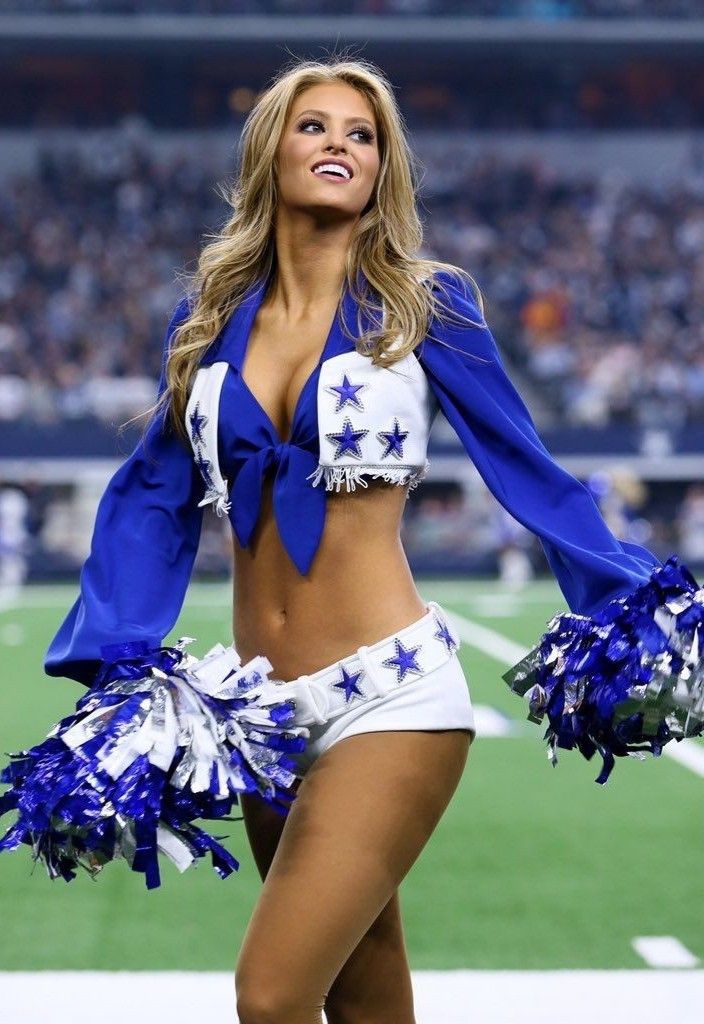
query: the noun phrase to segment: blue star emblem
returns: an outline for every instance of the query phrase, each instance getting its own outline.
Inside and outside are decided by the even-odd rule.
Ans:
[[[438,628],[437,632],[432,635],[441,641],[446,645],[447,649],[451,652],[456,649],[458,645],[449,630],[445,621],[435,616],[434,621]]]
[[[337,402],[335,412],[340,411],[348,402],[353,404],[357,409],[363,409],[364,407],[361,400],[356,393],[368,386],[366,383],[358,384],[352,384],[349,380],[348,375],[344,373],[341,385],[327,387],[326,390],[337,397]]]
[[[380,458],[388,457],[391,453],[398,459],[403,458],[403,443],[408,435],[409,431],[401,431],[399,424],[398,419],[394,418],[394,426],[392,431],[381,431],[377,433],[377,437],[385,448]]]
[[[358,688],[357,683],[360,678],[363,674],[363,669],[356,673],[347,672],[344,666],[340,666],[342,674],[341,680],[333,685],[336,688],[344,689],[346,702],[349,702],[353,695],[364,696],[363,692]]]
[[[414,672],[419,675],[423,675],[423,669],[417,664],[417,653],[420,649],[421,645],[406,649],[398,638],[394,639],[396,655],[386,659],[381,663],[386,667],[395,668],[397,676],[397,682],[402,682],[407,672]]]
[[[335,460],[348,452],[358,458],[362,458],[362,453],[359,445],[359,441],[370,432],[366,429],[355,430],[349,418],[345,418],[343,429],[339,432],[332,432],[325,435],[330,441],[338,446],[334,456]]]
[[[194,443],[204,444],[204,440],[202,434],[202,430],[208,421],[207,417],[200,413],[198,402],[190,415],[191,435],[193,439]]]
[[[199,453],[197,458],[194,460],[207,486],[209,487],[213,486],[213,484],[210,472],[212,468],[212,464],[210,460],[206,459],[202,453]]]

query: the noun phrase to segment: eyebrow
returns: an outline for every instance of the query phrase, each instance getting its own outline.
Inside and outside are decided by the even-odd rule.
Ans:
[[[346,118],[346,123],[355,122],[364,121],[368,124],[373,127],[373,123],[367,118],[363,116],[353,116]],[[325,112],[317,109],[307,109],[299,113],[296,117],[302,116],[302,114],[316,114],[323,117],[327,117],[329,115]]]

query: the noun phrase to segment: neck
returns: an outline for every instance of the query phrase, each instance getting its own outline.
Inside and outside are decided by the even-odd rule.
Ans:
[[[301,319],[334,306],[338,302],[345,278],[348,249],[354,225],[347,220],[321,225],[308,215],[292,216],[288,211],[286,216],[278,219],[275,230],[276,268],[268,302],[280,309],[289,320]]]

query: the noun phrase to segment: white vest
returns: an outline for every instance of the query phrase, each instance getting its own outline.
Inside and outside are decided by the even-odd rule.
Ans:
[[[320,456],[317,469],[308,477],[313,487],[324,483],[326,489],[339,491],[343,484],[348,492],[368,485],[366,478],[378,478],[414,489],[428,473],[427,445],[430,427],[438,406],[430,390],[425,373],[414,353],[409,353],[389,367],[374,366],[370,358],[353,350],[330,357],[321,364],[317,386],[317,414]],[[200,505],[214,502],[216,512],[223,516],[229,511],[228,485],[221,472],[218,453],[218,418],[220,394],[229,365],[224,361],[197,369],[186,411],[186,425],[196,461],[207,469],[209,479],[206,494]],[[195,437],[189,426],[196,407],[203,425]]]
[[[374,366],[369,357],[353,351],[334,356],[322,364],[318,383],[317,410],[320,455],[318,468],[312,478],[314,486],[324,481],[327,490],[339,490],[343,483],[348,491],[354,490],[357,483],[367,486],[364,480],[366,476],[415,487],[428,473],[427,446],[430,423],[429,390],[425,374],[414,354],[410,353],[389,367]]]

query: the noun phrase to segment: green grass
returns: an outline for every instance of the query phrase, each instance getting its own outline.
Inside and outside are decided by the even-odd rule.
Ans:
[[[402,885],[402,902],[411,964],[415,968],[635,968],[644,966],[629,945],[635,935],[673,935],[704,959],[704,935],[697,881],[701,873],[701,804],[704,780],[665,757],[640,761],[620,758],[606,787],[594,784],[601,758],[587,762],[575,752],[563,752],[555,769],[547,762],[542,728],[528,724],[519,737],[507,739],[478,738],[471,751],[464,778],[436,832]],[[149,892],[124,863],[109,865],[94,881],[82,872],[72,883],[50,882],[41,864],[33,867],[28,847],[0,855],[0,969],[230,970],[260,886],[241,821],[212,827],[242,864],[239,873],[222,882],[205,860],[181,876],[168,861],[162,864],[162,888]],[[57,719],[70,712],[84,687],[42,675],[42,653],[74,596],[73,588],[32,589],[22,606],[0,612],[0,647],[4,668],[0,697],[0,752],[5,754],[39,742]],[[483,582],[451,585],[422,581],[421,593],[527,647],[537,640],[548,618],[565,604],[557,589],[536,584],[523,599],[506,601],[511,615],[496,615],[485,604],[487,597],[501,598],[501,587]],[[228,588],[191,586],[188,603],[173,635],[197,636],[196,654],[230,636]],[[506,665],[464,644],[461,653],[474,703],[495,706],[525,722],[524,704],[500,679]],[[15,817],[9,813],[0,823],[1,835]]]

